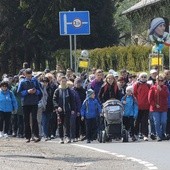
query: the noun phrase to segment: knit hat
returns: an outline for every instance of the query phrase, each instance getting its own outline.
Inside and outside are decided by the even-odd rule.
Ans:
[[[126,93],[129,89],[133,94],[133,86],[127,86],[126,89]]]
[[[154,30],[161,24],[164,24],[165,22],[166,21],[162,18],[154,18],[151,22],[149,31],[149,35],[153,34]]]
[[[88,99],[94,92],[94,90],[90,89],[86,91],[86,95]]]

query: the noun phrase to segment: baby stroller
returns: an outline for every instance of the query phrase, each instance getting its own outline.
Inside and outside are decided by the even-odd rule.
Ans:
[[[114,139],[118,140],[123,139],[123,142],[128,142],[128,131],[124,129],[123,128],[123,120],[122,122],[123,114],[123,106],[121,102],[119,100],[115,99],[110,99],[112,100],[107,100],[103,105],[103,111],[102,109],[103,115],[103,117],[101,117],[100,126],[98,137],[98,141],[101,143],[106,143],[104,142],[109,141],[113,139]]]

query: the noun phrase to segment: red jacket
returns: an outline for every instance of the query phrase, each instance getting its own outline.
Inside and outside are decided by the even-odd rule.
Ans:
[[[156,111],[157,112],[167,112],[168,108],[168,89],[166,85],[162,85],[161,88],[163,89],[159,90],[161,91],[157,90],[157,84],[154,85],[150,88],[148,98],[150,106],[150,112]],[[157,103],[160,107],[161,108],[157,108],[156,105]]]
[[[148,95],[150,87],[150,85],[145,82],[146,83],[138,82],[135,84],[134,85],[134,96],[136,97],[138,104],[138,109],[141,110],[149,110],[149,106]]]

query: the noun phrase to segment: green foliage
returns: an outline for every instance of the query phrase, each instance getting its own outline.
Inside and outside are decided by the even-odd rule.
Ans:
[[[149,69],[149,55],[151,52],[151,47],[145,46],[129,46],[125,47],[119,46],[112,46],[114,47],[98,48],[89,51],[90,53],[90,68],[94,67],[104,69],[102,70],[107,71],[110,69],[119,70],[123,68],[126,68],[127,70],[135,72],[146,71]],[[69,50],[59,50],[53,55],[56,57],[58,64],[65,66],[65,68],[69,67]],[[164,57],[164,64],[167,68],[168,66],[169,61],[168,52],[168,47],[165,47],[163,51]],[[78,55],[77,55],[78,58],[80,56]],[[79,54],[81,50],[79,50]]]

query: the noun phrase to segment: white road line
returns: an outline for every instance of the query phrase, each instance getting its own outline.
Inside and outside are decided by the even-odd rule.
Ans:
[[[149,169],[150,170],[154,170],[158,169],[155,165],[149,162],[141,160],[142,159],[138,159],[133,157],[127,157],[126,155],[122,155],[117,153],[112,153],[114,152],[107,151],[100,149],[94,148],[90,146],[83,145],[77,144],[72,144],[72,145],[85,148],[89,149],[103,153],[105,153],[115,156],[119,158],[123,158],[131,161],[136,162],[143,165]]]

